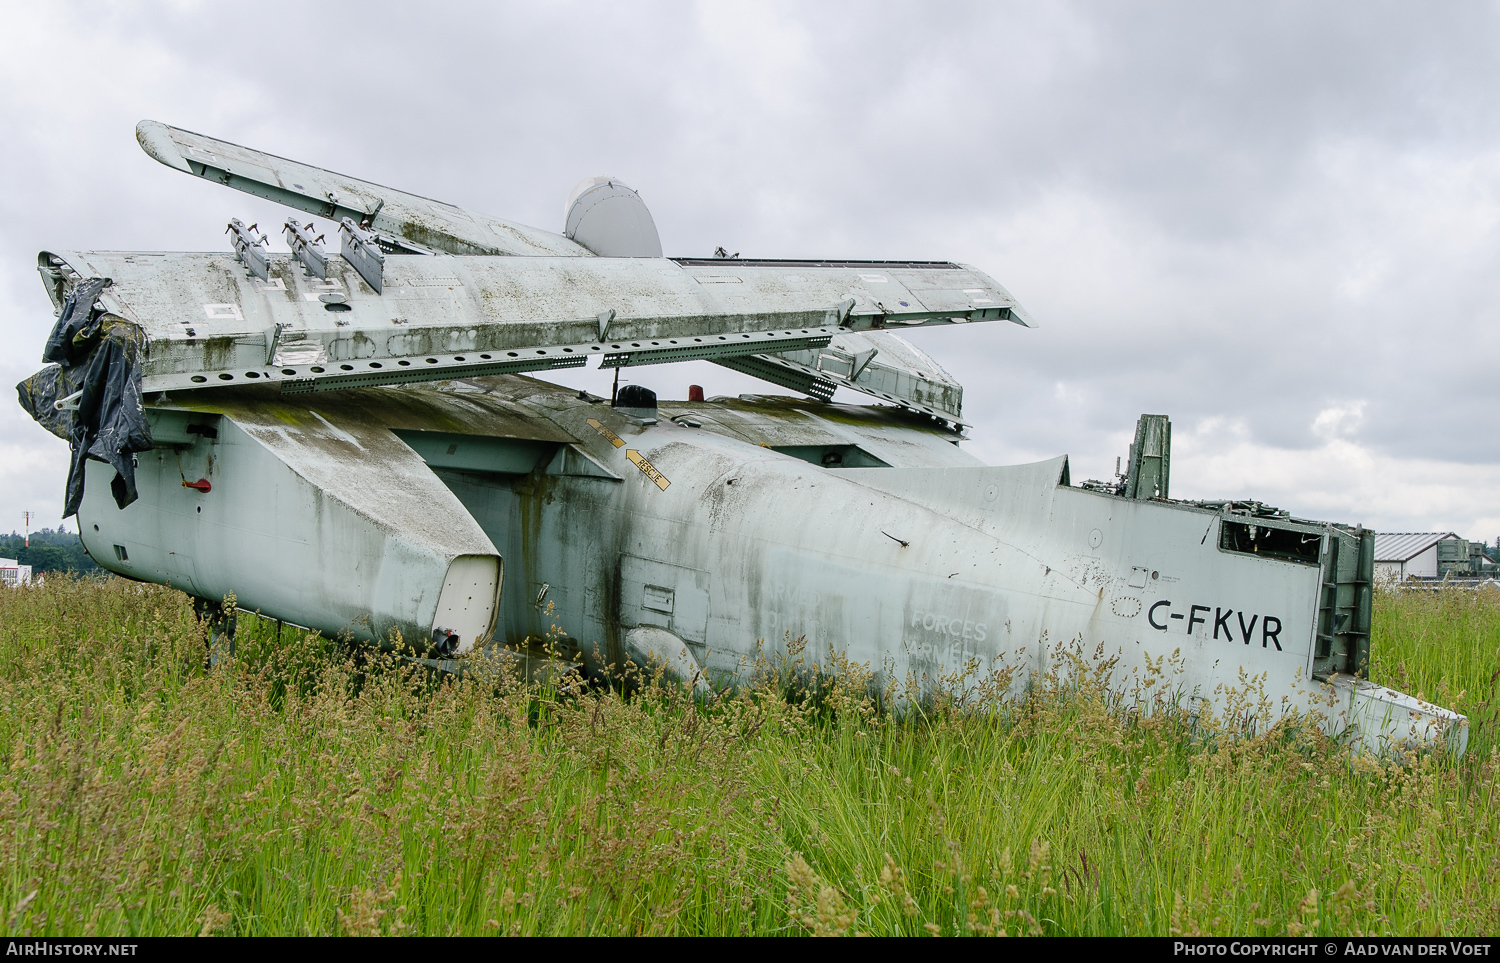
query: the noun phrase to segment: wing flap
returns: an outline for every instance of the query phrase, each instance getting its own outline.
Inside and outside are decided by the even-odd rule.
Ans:
[[[824,347],[758,355],[735,368],[743,372],[826,400],[841,386],[960,425],[966,424],[962,418],[962,385],[928,355],[895,334],[880,331],[840,332]]]

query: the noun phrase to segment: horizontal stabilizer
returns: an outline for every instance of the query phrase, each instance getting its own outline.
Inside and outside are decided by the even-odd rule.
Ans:
[[[561,235],[474,212],[145,119],[135,129],[141,149],[164,165],[331,221],[335,228],[345,216],[368,230],[394,235],[427,248],[452,254],[590,256],[587,250]]]

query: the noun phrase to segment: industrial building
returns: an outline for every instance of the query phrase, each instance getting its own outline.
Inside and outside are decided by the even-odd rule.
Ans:
[[[1392,582],[1411,579],[1476,578],[1492,576],[1500,572],[1500,565],[1486,553],[1487,545],[1482,542],[1471,542],[1451,532],[1430,533],[1377,533],[1375,544],[1375,575],[1378,580]]]
[[[29,584],[32,578],[32,565],[22,565],[15,559],[0,558],[0,585],[12,587]]]

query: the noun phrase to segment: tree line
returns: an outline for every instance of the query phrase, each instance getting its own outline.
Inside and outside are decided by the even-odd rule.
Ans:
[[[0,557],[14,559],[20,564],[32,566],[33,576],[50,572],[73,572],[85,574],[103,571],[87,554],[77,532],[61,529],[44,529],[31,533],[29,547],[24,536],[15,532],[0,536]]]

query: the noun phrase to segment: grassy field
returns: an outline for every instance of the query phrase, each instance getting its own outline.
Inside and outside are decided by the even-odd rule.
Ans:
[[[1304,726],[1286,725],[1237,739],[1201,719],[1121,712],[1090,679],[1039,687],[1026,701],[974,713],[942,701],[897,717],[879,710],[859,684],[799,689],[789,671],[769,672],[761,685],[703,703],[669,687],[563,694],[524,685],[434,679],[426,671],[301,635],[241,616],[238,659],[204,671],[204,631],[183,594],[122,581],[57,579],[0,594],[0,907],[7,934],[586,934],[645,933],[712,934],[1492,934],[1500,931],[1500,809],[1496,805],[1500,593],[1399,594],[1377,601],[1373,677],[1470,714],[1474,726],[1466,759],[1413,756],[1399,762],[1356,758]]]

